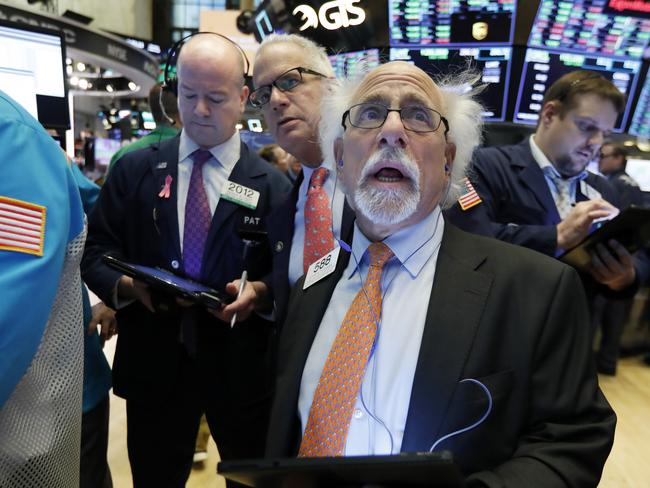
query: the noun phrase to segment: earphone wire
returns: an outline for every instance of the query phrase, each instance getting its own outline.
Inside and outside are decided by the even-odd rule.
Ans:
[[[428,452],[433,452],[438,445],[449,438],[456,436],[469,431],[477,427],[487,419],[492,410],[493,404],[492,396],[489,390],[481,381],[471,378],[465,378],[467,379],[460,380],[459,383],[470,382],[479,386],[485,393],[488,399],[488,405],[486,410],[480,419],[465,428],[459,429],[443,436],[434,442]]]
[[[334,238],[341,247],[350,253],[355,262],[358,278],[367,303],[370,305],[371,301],[367,293],[361,274],[361,266],[351,245],[342,240],[341,234],[338,239],[335,236],[333,225],[334,216],[333,211],[338,179],[338,175],[336,175],[330,206],[330,210],[332,215],[331,224],[331,231]],[[369,416],[384,428],[389,436],[390,446],[390,453],[393,454],[394,440],[392,433],[383,420],[376,416],[368,407],[365,402],[363,395],[363,381],[360,388],[360,399],[363,407]],[[403,267],[410,258],[416,254],[435,237],[442,214],[442,209],[440,206],[432,234],[400,263],[400,267]],[[373,357],[378,341],[381,328],[380,326],[381,310],[378,318],[371,306],[370,309],[375,323],[376,331],[375,335],[366,367]],[[398,272],[396,271],[387,284],[382,294],[382,303],[394,280],[397,276]],[[451,186],[451,177],[446,188],[444,197],[439,205],[447,200]],[[442,239],[433,251],[431,256],[436,255],[441,245]],[[373,361],[373,379],[377,362]],[[339,164],[339,168],[344,165]],[[341,224],[341,233],[342,231],[342,222]]]

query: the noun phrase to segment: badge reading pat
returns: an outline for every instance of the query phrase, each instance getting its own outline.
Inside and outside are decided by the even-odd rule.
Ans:
[[[470,179],[465,178],[464,185],[462,189],[462,193],[458,201],[463,211],[465,211],[481,203],[482,201],[480,197],[469,180]]]
[[[0,195],[0,250],[12,251],[42,256],[43,252],[46,217],[46,207]]]

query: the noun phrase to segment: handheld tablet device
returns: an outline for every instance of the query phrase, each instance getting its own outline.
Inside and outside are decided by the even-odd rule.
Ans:
[[[234,461],[221,461],[217,467],[217,473],[229,479],[252,487],[265,488],[297,488],[344,487],[348,488],[366,486],[396,487],[405,488],[409,487],[454,488],[463,486],[463,477],[458,466],[453,463],[453,456],[448,450],[430,453],[409,453],[393,455],[308,458],[267,459]]]
[[[174,274],[164,269],[128,263],[112,255],[105,255],[103,259],[104,263],[128,276],[143,282],[156,289],[210,308],[219,309],[233,301],[234,297],[192,280]]]
[[[650,244],[650,209],[632,206],[624,210],[613,219],[605,223],[585,238],[582,242],[558,257],[561,261],[583,271],[589,270],[591,262],[591,254],[598,243],[606,246],[609,240],[613,239],[617,241],[632,253]]]

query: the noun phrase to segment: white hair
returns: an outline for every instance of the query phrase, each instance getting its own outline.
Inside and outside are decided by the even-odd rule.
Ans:
[[[474,98],[484,87],[470,88],[478,81],[479,75],[471,71],[459,72],[434,81],[440,90],[443,104],[443,113],[449,124],[449,131],[447,135],[447,141],[456,145],[456,155],[453,162],[450,185],[445,201],[440,203],[444,207],[451,206],[459,197],[464,186],[464,181],[473,152],[481,144],[483,122],[481,114],[482,106]],[[354,98],[362,80],[341,79],[339,84],[333,86],[321,99],[321,119],[319,127],[319,138],[324,159],[334,160],[334,142],[343,136],[342,116],[354,102]]]
[[[335,74],[325,48],[311,40],[296,34],[277,34],[273,33],[265,38],[258,49],[255,58],[256,63],[265,50],[270,48],[275,44],[289,44],[304,52],[304,57],[306,66],[302,67],[314,70],[327,77],[334,77]]]

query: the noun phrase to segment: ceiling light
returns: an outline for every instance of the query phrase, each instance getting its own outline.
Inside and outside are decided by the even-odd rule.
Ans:
[[[130,90],[135,91],[139,89],[138,85],[134,82],[133,81],[129,81],[128,86]]]
[[[78,85],[81,89],[87,89],[89,84],[87,80],[82,78],[82,79],[79,80]]]
[[[77,70],[77,71],[81,72],[85,71],[86,67],[86,65],[82,62],[77,62],[76,66]]]
[[[111,84],[107,84],[105,88],[109,93],[112,93],[114,90],[113,86]]]
[[[69,82],[71,86],[77,86],[79,83],[79,78],[76,76],[72,76],[71,78],[70,76]]]

